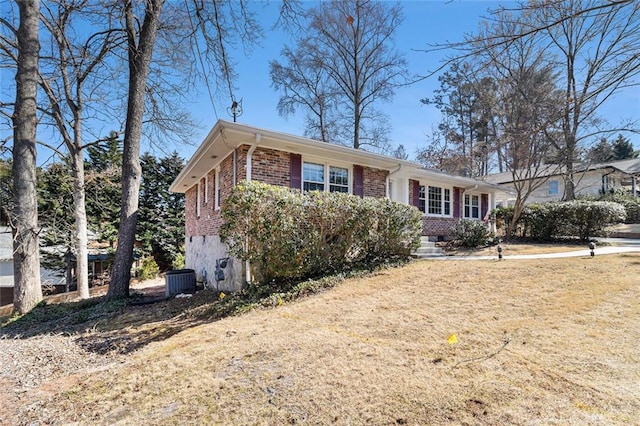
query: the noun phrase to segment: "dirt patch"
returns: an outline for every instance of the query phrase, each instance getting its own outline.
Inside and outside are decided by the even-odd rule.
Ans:
[[[110,364],[103,371],[78,373],[63,391],[39,386],[43,393],[25,392],[18,402],[9,400],[8,412],[20,414],[6,419],[13,424],[49,423],[58,424],[174,424],[197,423],[222,424],[470,424],[633,424],[640,408],[636,389],[640,379],[640,305],[640,253],[552,260],[416,262],[402,268],[386,270],[367,278],[348,280],[333,290],[298,301],[213,322],[199,321],[163,338],[151,341],[125,356],[126,363]],[[136,320],[115,318],[121,333],[156,333],[175,324],[176,318],[160,319],[162,311],[141,309]],[[115,328],[96,333],[117,333]]]

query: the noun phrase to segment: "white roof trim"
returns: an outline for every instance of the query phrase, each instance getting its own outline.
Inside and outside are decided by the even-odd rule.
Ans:
[[[214,168],[235,149],[242,145],[252,145],[256,143],[256,135],[260,135],[258,146],[283,151],[348,162],[364,166],[394,171],[403,166],[395,176],[467,187],[476,185],[480,188],[492,191],[503,189],[494,184],[460,176],[454,176],[431,170],[424,169],[419,163],[333,144],[321,142],[307,138],[227,121],[219,119],[209,133],[171,185],[169,189],[173,192],[183,193],[197,183],[208,172]]]

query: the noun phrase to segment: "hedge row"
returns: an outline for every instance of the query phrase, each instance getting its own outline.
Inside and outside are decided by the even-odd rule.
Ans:
[[[361,198],[347,194],[316,192],[303,193],[285,188],[253,181],[239,183],[222,205],[223,224],[220,233],[223,241],[228,244],[231,255],[251,262],[254,279],[260,283],[270,282],[276,279],[299,279],[332,273],[346,269],[352,264],[401,255],[408,255],[411,250],[418,247],[421,233],[421,213],[413,207],[385,199]]]
[[[626,215],[625,208],[619,203],[604,201],[577,200],[568,202],[553,202],[537,204],[533,204],[526,206],[518,222],[516,229],[521,236],[543,241],[548,241],[562,237],[577,237],[584,242],[594,236],[604,235],[606,226],[624,221]],[[498,225],[506,229],[513,217],[513,207],[494,209]]]
[[[640,224],[640,199],[626,194],[608,194],[603,196],[602,196],[601,200],[605,201],[609,201],[616,202],[624,206],[626,212],[626,216],[625,223],[630,224]]]

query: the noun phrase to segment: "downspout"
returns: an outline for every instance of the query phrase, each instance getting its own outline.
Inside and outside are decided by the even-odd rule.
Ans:
[[[237,183],[237,148],[234,148],[233,153],[233,162],[232,160],[233,166],[233,171],[232,175],[233,179],[233,187],[235,187]]]
[[[252,155],[257,147],[261,140],[261,134],[256,132],[255,142],[252,144],[247,152],[246,159],[246,175],[245,177],[247,182],[250,182],[252,178]],[[250,261],[246,259],[245,264],[245,272],[246,280],[247,284],[251,283]]]
[[[399,172],[402,168],[402,164],[399,164],[396,170],[390,171],[387,176],[386,179],[386,196],[389,200],[391,192],[390,190],[391,180],[391,176]]]
[[[256,132],[255,141],[250,147],[247,153],[246,160],[246,181],[248,182],[252,180],[252,155],[255,150],[260,142],[261,140],[261,134]]]

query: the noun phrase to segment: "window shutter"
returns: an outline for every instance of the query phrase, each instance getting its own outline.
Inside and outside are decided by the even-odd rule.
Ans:
[[[480,219],[484,219],[488,212],[488,194],[484,193],[482,194],[481,195],[481,203],[480,201],[481,212]]]
[[[412,180],[413,185],[412,194],[412,205],[418,207],[419,205],[419,201],[420,185],[418,181]]]
[[[363,167],[359,165],[353,165],[353,194],[357,196],[363,197],[364,195],[363,171]]]
[[[299,154],[290,153],[290,188],[301,189],[302,187],[302,162],[301,155]]]
[[[461,191],[459,187],[454,187],[453,190],[453,214],[454,218],[460,218],[461,216],[461,211],[460,207],[461,201]]]

